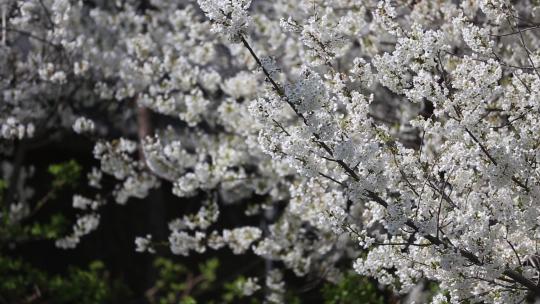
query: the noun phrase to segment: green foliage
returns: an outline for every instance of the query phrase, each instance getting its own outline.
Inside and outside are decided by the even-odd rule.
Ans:
[[[68,187],[73,188],[77,186],[82,172],[82,168],[74,159],[63,163],[52,164],[48,167],[48,171],[53,177],[50,188],[46,194],[40,199],[35,204],[27,217],[23,222],[10,222],[8,215],[8,205],[2,204],[3,221],[0,227],[0,247],[6,242],[41,239],[51,239],[59,237],[64,231],[68,224],[65,218],[59,213],[53,215],[47,223],[40,223],[28,221],[44,206],[56,198],[59,192]],[[3,191],[7,186],[5,181],[0,180],[0,199],[3,195]]]
[[[224,284],[224,287],[225,291],[223,295],[223,298],[224,302],[228,303],[232,303],[236,299],[240,299],[243,297],[242,290],[238,287],[241,286],[246,281],[246,277],[242,276],[237,277],[234,281],[227,283]]]
[[[155,267],[159,269],[159,278],[156,283],[155,287],[156,291],[160,291],[161,295],[159,302],[161,304],[174,303],[178,302],[177,296],[182,293],[185,288],[185,284],[181,283],[181,278],[186,275],[187,269],[182,265],[173,263],[171,260],[164,258],[157,258],[154,263]]]
[[[53,176],[53,180],[52,184],[53,188],[59,188],[65,185],[72,186],[72,187],[76,186],[80,177],[82,169],[80,165],[74,160],[71,160],[66,162],[55,164],[50,165],[48,168],[48,172]]]
[[[298,296],[288,292],[285,295],[285,303],[290,304],[301,304],[302,302]]]
[[[325,304],[384,304],[384,299],[381,293],[378,289],[376,285],[371,282],[365,277],[360,276],[356,273],[350,272],[345,275],[342,280],[335,285],[330,283],[326,283],[322,291]]]
[[[91,263],[87,269],[70,267],[65,275],[52,275],[33,267],[19,259],[12,258],[0,255],[0,294],[3,301],[10,303],[34,302],[67,303],[93,304],[96,303],[111,303],[115,293],[125,293],[125,288],[118,282],[109,282],[104,265],[98,261]]]
[[[205,290],[209,289],[216,279],[216,273],[219,266],[219,261],[217,258],[213,258],[208,260],[204,263],[199,265],[199,269],[201,274],[203,278],[203,280],[199,285],[199,289],[204,290]]]
[[[54,214],[50,219],[49,223],[40,223],[38,222],[26,227],[29,235],[40,238],[49,239],[55,239],[61,236],[63,231],[65,231],[69,224],[65,217],[61,214]]]
[[[450,297],[450,292],[446,290],[441,290],[439,285],[435,282],[428,282],[426,287],[427,297],[429,302],[431,303],[433,298],[439,294],[442,294],[447,300],[443,302],[443,304],[447,304],[451,302],[449,301]],[[464,299],[460,301],[460,303],[464,304],[468,304],[471,303],[469,299]]]
[[[57,276],[52,279],[50,284],[51,294],[53,298],[55,298],[58,303],[72,303],[75,301],[79,303],[97,303],[104,302],[110,292],[105,280],[103,280],[105,269],[103,263],[97,261],[90,264],[89,269],[85,270],[76,268],[70,268],[66,277]]]
[[[83,304],[106,303],[116,303],[118,299],[125,298],[128,293],[126,287],[118,281],[112,281],[108,279],[108,273],[103,263],[98,261],[91,263],[87,268],[69,267],[65,273],[55,274],[34,267],[21,258],[14,258],[6,255],[0,251],[0,303],[79,303]],[[50,217],[39,222],[33,220],[33,216],[47,203],[55,199],[60,191],[78,186],[82,170],[81,166],[74,160],[50,165],[47,170],[52,176],[50,187],[45,195],[35,203],[28,216],[21,221],[9,221],[8,213],[9,209],[7,204],[2,204],[4,193],[8,186],[6,181],[0,179],[0,204],[2,208],[3,220],[0,226],[0,250],[9,244],[31,241],[41,239],[55,239],[63,235],[66,228],[71,225],[61,213],[55,213]]]
[[[8,185],[6,181],[2,179],[0,179],[0,200],[3,195],[4,190],[6,190]]]
[[[7,206],[8,205],[4,204],[4,193],[8,186],[7,182],[5,180],[1,179],[0,180],[0,211],[2,214],[6,214],[7,210]],[[5,216],[0,216],[1,220],[5,223],[7,221],[7,217]]]
[[[429,282],[427,285],[427,290],[430,297],[431,298],[440,292],[441,292],[439,285],[435,282]]]
[[[45,278],[43,274],[17,260],[11,259],[0,255],[0,275],[2,279],[0,282],[0,293],[5,301],[9,300],[15,302],[15,299],[22,299],[27,295],[32,293],[33,285],[32,287],[32,282],[39,284],[45,281]]]
[[[196,300],[190,296],[188,296],[184,297],[181,301],[180,304],[197,304]]]
[[[154,264],[159,273],[159,277],[153,289],[153,292],[149,299],[151,303],[168,304],[178,303],[185,304],[193,304],[197,303],[194,294],[199,294],[211,288],[216,279],[216,272],[219,266],[219,261],[215,258],[206,261],[198,265],[199,273],[197,274],[192,273],[189,269],[182,265],[165,258],[160,257],[155,260]]]

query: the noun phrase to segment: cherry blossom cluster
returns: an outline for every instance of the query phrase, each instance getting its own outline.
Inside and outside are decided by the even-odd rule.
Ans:
[[[433,298],[433,303],[459,303],[467,300],[490,303],[517,303],[540,294],[539,271],[530,261],[538,257],[540,209],[540,70],[540,18],[537,1],[474,0],[470,1],[284,0],[271,1],[217,0],[92,2],[59,0],[7,1],[3,4],[0,82],[4,91],[0,98],[0,152],[13,159],[22,143],[54,134],[76,133],[94,142],[93,155],[100,165],[88,173],[88,184],[97,191],[105,191],[101,179],[111,176],[116,186],[104,196],[124,205],[132,198],[146,198],[151,190],[169,184],[174,196],[202,198],[197,212],[170,221],[168,238],[160,241],[149,235],[135,239],[136,251],[153,253],[164,242],[173,254],[185,255],[226,248],[236,255],[251,252],[280,266],[267,271],[265,279],[249,278],[240,286],[245,296],[253,295],[264,281],[268,303],[284,302],[284,269],[302,277],[312,273],[334,282],[343,275],[343,260],[360,275],[373,277],[397,293],[406,293],[425,280],[438,282],[441,293]],[[58,247],[73,248],[83,236],[98,228],[100,200],[74,195],[72,207],[88,213],[75,220],[72,234],[56,241]],[[231,204],[244,209],[242,215],[259,219],[261,224],[217,229],[222,208]],[[25,216],[22,194],[10,204],[10,216],[19,220]],[[149,111],[161,119],[152,127],[147,121]]]

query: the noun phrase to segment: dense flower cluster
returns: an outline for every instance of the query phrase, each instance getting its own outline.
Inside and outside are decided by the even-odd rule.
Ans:
[[[111,176],[117,184],[110,195],[119,204],[147,196],[150,190],[171,182],[173,194],[180,197],[205,197],[198,212],[171,221],[167,243],[172,253],[182,255],[227,247],[236,255],[251,251],[265,260],[277,261],[300,277],[314,272],[333,282],[343,274],[338,262],[354,260],[352,267],[360,275],[370,276],[400,293],[407,293],[424,279],[437,282],[442,291],[432,303],[458,303],[467,299],[489,303],[519,303],[529,295],[539,295],[538,269],[526,261],[538,254],[540,210],[540,86],[539,19],[537,1],[480,0],[476,1],[354,1],[342,0],[260,1],[230,0],[93,2],[60,0],[26,1],[7,0],[2,29],[0,119],[0,153],[13,156],[17,142],[60,130],[79,133],[95,141],[93,155],[101,164],[88,173],[89,185],[100,190],[102,176]],[[56,241],[57,247],[73,248],[81,237],[98,228],[100,200],[73,196],[73,207],[88,212],[77,219],[72,234]],[[248,202],[244,215],[260,218],[264,225],[214,229],[222,206]],[[269,270],[265,280],[268,303],[283,303],[284,277],[278,268]],[[155,240],[150,235],[135,239],[137,251],[154,253]],[[154,130],[145,124],[144,111],[152,111],[166,118]],[[13,220],[23,219],[26,201],[10,201]],[[249,278],[241,287],[247,297],[259,290],[258,280]]]

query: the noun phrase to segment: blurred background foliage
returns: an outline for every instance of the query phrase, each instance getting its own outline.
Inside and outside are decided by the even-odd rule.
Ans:
[[[57,153],[50,151],[38,151],[30,164],[35,170],[28,182],[35,186],[27,216],[20,220],[3,216],[0,225],[0,304],[35,303],[146,303],[150,304],[239,303],[265,303],[265,262],[253,254],[235,256],[227,250],[212,251],[204,254],[185,257],[171,255],[166,245],[158,246],[156,255],[135,253],[134,237],[148,233],[159,236],[166,235],[168,219],[197,210],[198,198],[180,200],[168,195],[166,189],[156,190],[144,200],[134,199],[124,206],[109,204],[100,210],[101,222],[98,230],[85,237],[77,248],[72,250],[62,250],[54,247],[54,240],[69,233],[76,218],[76,213],[71,206],[73,193],[86,193],[93,190],[85,186],[85,178],[82,174],[94,165],[94,160],[71,153]],[[285,272],[287,287],[284,303],[322,303],[326,304],[399,303],[401,299],[368,279],[349,272],[337,283],[326,282],[322,279],[313,277],[299,278],[292,273]],[[233,205],[223,208],[223,221],[219,223],[222,229],[248,220]],[[240,287],[249,277],[258,278],[261,288],[250,296],[245,296]],[[6,215],[9,211],[5,199],[9,186],[9,181],[0,178],[0,211]],[[159,203],[163,205],[155,207],[162,210],[161,218],[153,215],[147,209]],[[344,263],[344,270],[351,264]]]

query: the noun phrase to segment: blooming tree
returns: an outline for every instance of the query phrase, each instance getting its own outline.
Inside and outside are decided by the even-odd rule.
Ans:
[[[88,173],[88,182],[99,194],[104,174],[117,180],[110,193],[90,198],[74,194],[73,207],[81,211],[71,234],[56,240],[57,247],[72,248],[99,225],[99,208],[108,202],[124,204],[132,197],[143,198],[152,189],[171,183],[173,194],[180,197],[202,196],[199,210],[170,222],[168,240],[158,240],[149,235],[135,239],[137,251],[154,253],[161,241],[166,241],[173,254],[184,255],[227,247],[236,255],[251,251],[267,261],[277,261],[300,277],[314,272],[328,280],[340,279],[339,261],[354,259],[353,268],[359,275],[370,276],[401,293],[408,293],[422,278],[437,282],[443,292],[433,299],[434,303],[460,302],[517,303],[540,295],[538,246],[540,213],[539,128],[540,66],[538,5],[536,1],[369,1],[329,0],[289,1],[211,0],[185,1],[131,1],[3,0],[2,5],[2,99],[0,117],[1,152],[14,160],[3,162],[9,183],[7,216],[15,223],[32,210],[31,195],[24,195],[26,169],[16,162],[18,153],[34,140],[73,131],[95,142],[93,154],[101,165]],[[250,201],[244,214],[259,218],[265,225],[215,229],[223,206]],[[275,267],[265,277],[268,302],[282,302],[282,273]],[[255,277],[241,283],[249,297],[261,288]],[[164,121],[151,127],[147,118],[150,111],[160,114]]]

